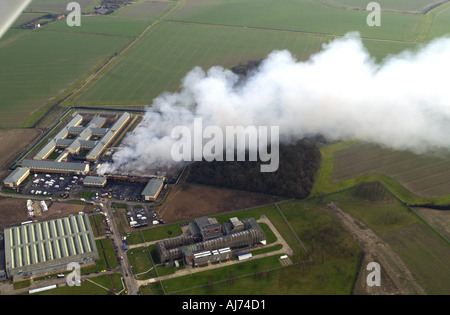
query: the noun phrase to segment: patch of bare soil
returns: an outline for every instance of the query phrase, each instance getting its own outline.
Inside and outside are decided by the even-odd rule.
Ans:
[[[9,168],[16,158],[26,150],[42,133],[42,131],[38,129],[9,129],[5,130],[0,130],[0,179],[2,180],[8,176],[10,172]]]
[[[201,216],[206,216],[215,215],[221,213],[259,206],[267,204],[273,204],[278,198],[269,196],[225,189],[186,183],[179,183],[170,187],[170,191],[166,199],[161,206],[155,208],[159,218],[166,222],[171,222],[180,220],[184,220]]]
[[[26,199],[2,198],[0,201],[0,228],[2,228],[13,225],[18,224],[22,222],[28,221],[28,213],[27,208]]]
[[[444,237],[448,240],[450,240],[450,210],[438,210],[426,208],[415,208],[416,212]]]

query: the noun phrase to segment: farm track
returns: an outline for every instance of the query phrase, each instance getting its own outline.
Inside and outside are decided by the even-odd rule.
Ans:
[[[402,295],[408,295],[415,294],[426,295],[426,293],[422,287],[418,284],[409,270],[398,254],[394,252],[390,246],[378,236],[375,233],[375,232],[360,221],[351,216],[350,214],[345,212],[333,203],[329,203],[328,206],[334,215],[343,225],[363,250],[367,256],[376,258],[378,262],[387,273],[389,277]]]

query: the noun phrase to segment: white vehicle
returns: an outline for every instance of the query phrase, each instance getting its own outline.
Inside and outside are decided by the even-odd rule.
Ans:
[[[31,194],[34,194],[35,192],[35,190],[33,190],[32,189]]]
[[[62,181],[65,179],[62,177],[60,177],[59,180]]]
[[[139,219],[143,220],[147,220],[147,217],[143,216]]]
[[[78,177],[77,176],[73,176],[73,179],[78,179]]]
[[[48,174],[44,175],[49,178],[50,177],[52,176]]]
[[[55,188],[60,188],[60,186],[59,185],[55,185]]]

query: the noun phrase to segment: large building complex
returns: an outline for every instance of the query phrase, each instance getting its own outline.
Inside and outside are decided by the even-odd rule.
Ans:
[[[181,237],[164,240],[156,243],[156,249],[162,263],[171,263],[177,260],[184,260],[186,264],[195,266],[212,262],[231,259],[232,252],[238,250],[251,247],[260,244],[265,244],[266,236],[264,232],[258,224],[253,218],[241,220],[233,218],[228,222],[221,226],[213,219],[202,217],[190,223],[190,235]]]
[[[15,169],[4,181],[5,187],[18,187],[27,177],[31,171],[35,172],[58,173],[62,174],[87,175],[90,171],[90,163],[97,161],[102,154],[108,147],[114,141],[129,122],[132,116],[127,112],[120,114],[107,114],[97,113],[83,114],[75,113],[67,123],[31,158],[24,159],[17,164],[21,166]],[[102,181],[100,185],[103,186],[107,183]],[[95,182],[92,186],[96,186]]]
[[[6,271],[8,276],[15,280],[26,278],[33,276],[65,271],[69,263],[75,262],[81,265],[93,264],[99,257],[92,230],[87,214],[79,214],[71,216],[47,221],[31,223],[13,227],[6,228],[4,232]]]
[[[68,154],[77,154],[82,150],[88,150],[86,157],[86,161],[95,161],[122,129],[131,118],[130,114],[126,112],[121,115],[114,118],[111,127],[103,127],[106,123],[110,122],[108,118],[102,116],[98,116],[86,118],[79,114],[75,114],[73,118],[67,123],[65,127],[56,134],[34,157],[35,160],[43,160],[48,158],[54,151],[57,147],[64,150],[54,159],[58,162],[62,162],[66,159]],[[81,125],[86,122],[85,126]]]

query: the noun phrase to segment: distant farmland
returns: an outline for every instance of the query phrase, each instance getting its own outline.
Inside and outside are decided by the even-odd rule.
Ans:
[[[300,59],[307,59],[310,54],[319,50],[324,39],[313,35],[282,32],[269,32],[258,30],[186,24],[171,22],[161,22],[116,64],[105,73],[92,85],[86,88],[73,103],[78,105],[111,104],[150,104],[153,98],[165,91],[176,91],[185,75],[196,66],[202,66],[206,71],[210,66],[219,65],[229,67],[252,60],[264,58],[274,49],[289,49]]]
[[[117,15],[121,17],[128,17],[132,18],[149,20],[153,19],[166,10],[170,5],[175,2],[163,1],[146,1],[138,4],[123,8],[117,12]]]
[[[34,112],[67,88],[77,80],[126,44],[128,38],[109,36],[99,36],[86,34],[63,32],[52,32],[44,29],[31,32],[0,49],[0,93],[1,97],[0,110],[0,126],[8,126],[21,125]]]
[[[284,0],[282,6],[278,1],[266,0],[188,0],[183,8],[170,18],[183,21],[253,27],[259,27],[267,29],[278,29],[335,35],[343,35],[350,31],[359,31],[362,37],[397,40],[414,40],[414,26],[422,20],[422,16],[415,14],[402,14],[383,12],[383,27],[376,28],[367,26],[366,20],[368,13],[364,10],[349,10],[330,7],[317,1],[297,0]]]
[[[382,10],[402,12],[423,13],[427,9],[432,6],[439,4],[446,0],[394,0],[396,1],[388,0],[377,0],[377,3],[379,3]],[[321,2],[329,4],[338,7],[347,8],[362,9],[366,9],[368,2],[357,0],[318,0]]]
[[[366,174],[384,174],[397,180],[409,190],[414,193],[422,197],[429,198],[439,197],[450,194],[450,158],[446,158],[423,155],[416,155],[407,151],[396,151],[371,144],[363,143],[359,143],[343,150],[336,152],[334,162],[333,182],[338,182]]]

